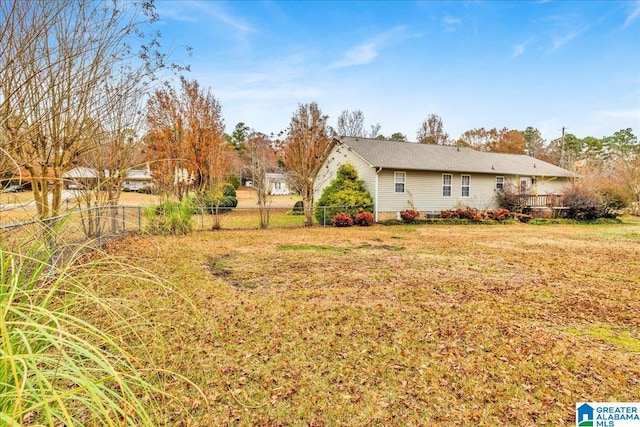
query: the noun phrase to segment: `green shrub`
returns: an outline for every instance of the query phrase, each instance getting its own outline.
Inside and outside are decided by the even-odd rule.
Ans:
[[[194,205],[192,199],[186,198],[180,202],[166,201],[158,206],[145,208],[144,213],[147,220],[147,231],[153,234],[168,235],[181,235],[188,234],[192,231],[193,225],[192,219],[194,214]]]
[[[241,183],[241,181],[239,177],[235,174],[232,174],[227,177],[227,179],[228,183],[233,186],[234,190],[234,197],[235,195],[235,190],[236,190],[240,187]]]
[[[196,196],[194,203],[194,209],[198,212],[214,213],[217,206],[223,213],[236,207],[238,203],[235,188],[230,184],[226,184],[224,188],[222,197],[219,199],[214,195],[208,192],[201,193]]]
[[[344,213],[337,213],[332,219],[332,224],[337,227],[349,227],[353,225],[353,221],[352,217],[348,214]]]
[[[304,205],[303,201],[300,200],[295,203],[292,210],[292,214],[295,215],[304,215]]]
[[[357,171],[353,165],[347,163],[342,165],[338,168],[337,175],[328,187],[326,187],[316,205],[314,215],[317,221],[322,225],[327,219],[332,218],[337,214],[342,212],[352,216],[358,213],[372,211],[373,207],[373,201],[371,196],[364,186],[364,182],[358,178]]]

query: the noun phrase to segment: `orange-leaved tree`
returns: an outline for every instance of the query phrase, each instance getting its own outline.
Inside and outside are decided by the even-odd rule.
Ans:
[[[314,182],[316,173],[321,164],[323,154],[329,143],[329,133],[327,127],[328,116],[323,115],[316,102],[308,104],[299,104],[298,110],[292,116],[289,130],[283,153],[290,185],[301,194],[304,206],[305,226],[311,226],[313,219],[312,210],[314,194]]]
[[[228,173],[228,153],[231,148],[224,137],[224,124],[221,112],[221,105],[209,89],[202,89],[197,81],[190,81],[182,78],[180,93],[170,87],[165,87],[156,91],[148,102],[147,117],[148,132],[145,138],[155,180],[162,192],[175,194],[180,201],[191,188],[199,192],[209,192],[216,198],[216,193],[221,193]]]

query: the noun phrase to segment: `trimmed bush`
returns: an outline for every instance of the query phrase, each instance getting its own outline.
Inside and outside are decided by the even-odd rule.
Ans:
[[[236,189],[232,184],[228,183],[224,187],[222,197],[219,199],[214,195],[208,192],[198,194],[194,202],[194,207],[196,211],[203,211],[207,213],[214,213],[216,205],[223,213],[236,207],[238,203],[236,195]]]
[[[345,213],[338,213],[332,218],[332,222],[334,226],[339,227],[349,227],[353,225],[353,220],[351,216]]]
[[[357,171],[353,165],[347,163],[342,165],[338,168],[337,175],[328,187],[326,187],[316,205],[314,215],[319,224],[323,224],[325,221],[339,213],[345,213],[352,215],[362,212],[372,211],[373,207],[373,200],[370,194],[364,187],[364,181],[359,179]]]
[[[418,211],[412,209],[408,209],[400,212],[400,216],[402,220],[406,223],[413,223],[419,216],[419,212],[416,212]]]
[[[359,226],[368,226],[372,225],[374,221],[374,217],[371,213],[367,212],[362,212],[357,214],[356,214],[354,218],[354,223]]]
[[[508,209],[499,208],[499,209],[488,211],[486,214],[488,219],[496,221],[504,221],[511,218],[512,214],[511,213]]]
[[[484,214],[475,208],[466,207],[464,208],[460,208],[448,210],[445,210],[440,213],[439,217],[443,219],[466,219],[479,222],[486,218],[485,217]]]
[[[293,209],[292,211],[293,215],[304,215],[304,204],[302,200],[299,200],[294,204]]]

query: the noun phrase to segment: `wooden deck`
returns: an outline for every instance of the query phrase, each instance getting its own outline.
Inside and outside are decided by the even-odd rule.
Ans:
[[[558,208],[563,207],[562,202],[562,195],[550,194],[544,195],[520,195],[521,205],[524,208]]]

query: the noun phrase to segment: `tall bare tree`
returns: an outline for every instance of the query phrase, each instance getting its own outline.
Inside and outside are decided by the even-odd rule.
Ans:
[[[274,182],[269,178],[268,174],[280,171],[277,155],[273,147],[272,141],[264,134],[255,131],[250,134],[245,142],[249,157],[248,171],[252,178],[253,187],[256,191],[257,197],[257,201],[260,217],[260,228],[268,228],[270,220],[270,209],[274,187]]]
[[[365,137],[366,133],[364,123],[364,114],[360,109],[352,111],[345,110],[341,112],[337,119],[337,133],[339,136],[358,137]]]
[[[416,134],[416,138],[419,143],[427,144],[450,145],[450,140],[449,135],[444,130],[442,119],[436,114],[430,114],[421,124]]]
[[[113,82],[125,63],[140,70],[138,77],[148,77],[156,70],[164,66],[165,56],[155,50],[157,43],[154,36],[147,45],[143,44],[142,25],[157,20],[153,7],[149,1],[133,2],[115,0],[109,3],[86,0],[73,0],[16,2],[9,0],[0,0],[0,83],[2,90],[0,97],[0,121],[8,140],[7,144],[20,166],[28,171],[34,194],[38,215],[42,218],[56,215],[62,206],[63,173],[73,167],[78,158],[94,149],[101,142],[95,138],[103,128],[104,115],[113,107],[111,95],[105,92],[105,82]]]
[[[304,206],[305,226],[312,226],[313,218],[314,179],[322,160],[322,156],[329,143],[329,133],[327,127],[328,116],[323,115],[316,102],[308,104],[300,104],[297,111],[292,116],[287,140],[283,154],[289,180],[293,188],[301,194]]]

